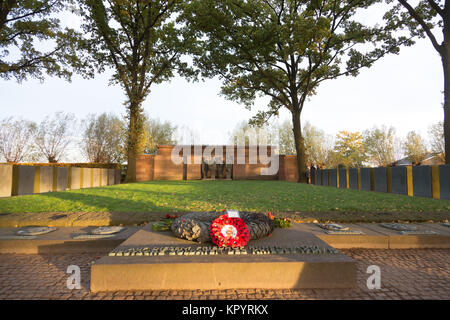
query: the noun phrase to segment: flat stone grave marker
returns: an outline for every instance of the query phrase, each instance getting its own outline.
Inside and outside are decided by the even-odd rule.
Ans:
[[[406,224],[396,223],[381,223],[380,226],[389,229],[393,230],[398,231],[403,235],[415,235],[434,234],[438,234],[437,232],[430,230],[420,230],[415,226],[411,226]]]
[[[46,234],[54,231],[58,229],[54,227],[26,227],[22,229],[17,231],[16,234],[20,236],[34,236]]]
[[[343,226],[338,224],[315,224],[318,226],[323,229],[325,229],[325,233],[334,235],[341,234],[349,235],[354,234],[364,234],[362,231],[358,230],[352,230],[348,227]]]
[[[33,240],[37,238],[37,236],[31,236],[23,235],[25,236],[11,235],[0,235],[0,240]]]
[[[73,239],[90,239],[88,240],[102,239],[113,238],[119,233],[125,230],[126,228],[127,227],[113,226],[101,226],[103,227],[98,227],[92,230],[90,230],[88,234],[80,234],[72,236]]]
[[[118,233],[126,229],[125,227],[117,226],[103,226],[94,229],[90,231],[90,234],[97,235],[109,235]]]
[[[99,239],[103,239],[112,238],[116,236],[115,234],[103,234],[105,235],[99,234],[78,234],[80,235],[76,235],[72,236],[72,239],[80,240],[81,239],[94,240]]]

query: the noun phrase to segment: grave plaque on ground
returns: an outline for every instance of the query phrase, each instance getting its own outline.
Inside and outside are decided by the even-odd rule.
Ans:
[[[364,233],[358,230],[350,230],[350,228],[337,224],[317,224],[320,228],[325,229],[325,233],[334,235],[341,234],[350,235],[352,234],[359,235]]]
[[[17,231],[17,235],[22,236],[34,236],[46,234],[54,231],[58,229],[54,227],[26,227],[22,229]]]
[[[125,227],[117,226],[101,226],[103,227],[98,227],[90,231],[90,234],[105,235],[111,234],[115,234],[120,232],[126,229]]]
[[[437,232],[429,230],[418,230],[417,226],[406,225],[408,224],[394,223],[381,223],[379,225],[385,228],[393,230],[398,231],[403,235],[419,235],[434,234],[438,234]]]

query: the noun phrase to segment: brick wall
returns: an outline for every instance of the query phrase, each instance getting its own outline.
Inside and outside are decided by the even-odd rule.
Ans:
[[[149,181],[154,179],[154,160],[155,156],[153,155],[149,155],[141,154],[143,155],[138,155],[136,159],[136,180],[139,181]]]
[[[278,177],[280,181],[281,180],[292,182],[297,182],[298,180],[297,159],[295,155],[281,155],[279,159],[279,173]]]

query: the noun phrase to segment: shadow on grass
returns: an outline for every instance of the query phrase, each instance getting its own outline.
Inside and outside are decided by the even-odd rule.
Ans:
[[[109,212],[125,212],[117,209],[120,208],[127,208],[127,212],[173,212],[177,210],[177,208],[166,206],[160,206],[156,205],[153,201],[149,200],[146,202],[151,202],[151,206],[148,210],[144,211],[141,208],[147,204],[142,202],[125,199],[120,199],[101,195],[77,193],[53,192],[49,193],[43,193],[40,195],[55,198],[73,203],[78,202],[90,207],[100,207],[103,209],[91,212],[101,212],[104,208]]]

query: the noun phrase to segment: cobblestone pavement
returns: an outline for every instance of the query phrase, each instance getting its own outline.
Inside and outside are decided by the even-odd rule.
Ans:
[[[62,254],[52,255],[0,254],[0,299],[125,299],[129,300],[138,299],[243,299],[398,299],[450,299],[450,249],[372,250],[362,249],[340,250],[355,259],[358,267],[358,289],[333,289],[271,290],[261,289],[229,290],[133,291],[89,293],[90,263],[103,255],[101,254]],[[368,275],[366,271],[369,265],[378,265],[381,270],[381,289],[369,290],[366,285]],[[69,290],[66,285],[68,277],[66,270],[69,265],[78,265],[81,270],[81,280],[82,288]]]

